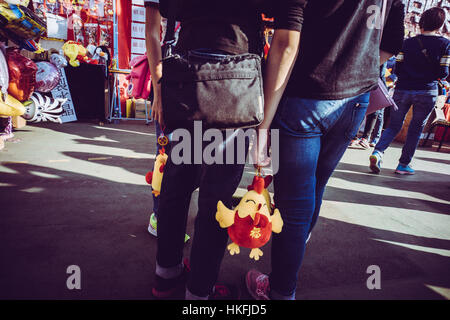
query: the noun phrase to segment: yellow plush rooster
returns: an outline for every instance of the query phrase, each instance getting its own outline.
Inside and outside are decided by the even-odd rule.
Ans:
[[[282,229],[283,223],[279,209],[274,209],[273,215],[271,215],[272,209],[269,195],[267,188],[273,178],[270,175],[264,178],[258,175],[254,177],[252,185],[248,186],[248,191],[243,197],[234,211],[229,209],[220,200],[217,205],[216,219],[222,228],[228,228],[228,233],[232,242],[227,247],[231,255],[239,254],[240,250],[240,246],[252,249],[250,253],[250,258],[257,260],[264,254],[260,248],[269,241],[272,232],[279,233]]]
[[[164,168],[167,162],[168,156],[165,152],[164,148],[163,148],[159,150],[159,155],[156,157],[154,165],[154,170],[147,173],[146,176],[146,180],[148,184],[151,184],[152,188],[152,192],[155,196],[156,197],[160,195],[162,179],[163,177]]]

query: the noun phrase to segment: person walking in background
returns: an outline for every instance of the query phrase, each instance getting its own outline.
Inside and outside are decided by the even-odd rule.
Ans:
[[[317,221],[326,184],[358,129],[365,115],[369,101],[370,91],[377,87],[380,65],[400,51],[404,34],[404,6],[400,0],[376,0],[348,1],[334,0],[330,1],[308,1],[305,9],[296,12],[301,18],[297,29],[275,32],[266,67],[265,86],[265,118],[259,129],[265,130],[271,128],[279,130],[279,169],[274,178],[274,200],[281,213],[284,223],[282,232],[273,235],[271,253],[271,274],[267,275],[252,269],[246,275],[246,285],[249,292],[255,299],[295,299],[298,275],[303,258],[306,242]],[[375,13],[386,12],[387,17],[383,35],[380,30],[384,19],[370,14],[375,6]],[[260,134],[259,139],[267,137]],[[370,22],[379,21],[378,25]]]
[[[384,109],[380,109],[366,116],[366,121],[363,133],[359,141],[359,145],[366,149],[370,148],[375,146],[379,139],[381,135],[383,127],[384,113]],[[386,78],[385,80],[386,68],[387,62],[380,67],[380,76],[386,86]]]
[[[395,72],[398,78],[393,98],[398,107],[397,111],[391,110],[389,126],[386,128],[369,159],[371,171],[378,174],[381,170],[382,156],[401,129],[406,115],[412,105],[413,115],[409,125],[406,139],[395,174],[411,175],[415,173],[410,164],[419,143],[420,137],[427,120],[434,108],[438,94],[438,80],[446,79],[449,73],[450,57],[450,41],[438,34],[446,19],[446,11],[438,6],[425,11],[420,18],[419,25],[421,29],[421,34],[404,41],[403,47],[396,60]]]

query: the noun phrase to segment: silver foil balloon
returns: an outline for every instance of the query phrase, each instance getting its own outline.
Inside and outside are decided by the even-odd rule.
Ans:
[[[55,65],[51,63],[47,62],[37,62],[36,64],[38,68],[36,75],[36,82],[35,91],[42,92],[49,92],[55,88],[58,84],[60,80],[60,75],[59,71]]]
[[[0,89],[4,96],[6,97],[9,84],[9,76],[8,65],[5,58],[3,51],[0,48]]]
[[[51,63],[57,67],[59,69],[63,68],[67,66],[67,61],[65,57],[59,54],[53,53],[55,54],[51,54],[50,59],[49,59]]]

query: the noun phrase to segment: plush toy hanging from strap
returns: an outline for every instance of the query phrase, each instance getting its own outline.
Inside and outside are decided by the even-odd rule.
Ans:
[[[158,139],[158,144],[162,147],[159,152],[155,160],[154,166],[154,170],[147,173],[145,177],[148,184],[151,184],[152,188],[152,193],[157,197],[160,195],[162,179],[163,177],[164,168],[167,162],[168,156],[165,152],[165,147],[169,141],[167,137],[162,133]]]
[[[222,228],[228,228],[228,233],[232,243],[227,247],[231,255],[239,254],[240,250],[240,246],[252,249],[249,256],[253,259],[258,260],[264,254],[259,248],[266,244],[269,240],[272,232],[278,233],[282,231],[283,222],[279,210],[272,207],[269,193],[267,189],[272,180],[272,176],[262,177],[259,169],[253,180],[253,184],[247,187],[248,191],[243,197],[237,207],[233,210],[228,209],[221,201],[218,202],[217,207],[216,219]],[[272,208],[274,213],[271,216]]]

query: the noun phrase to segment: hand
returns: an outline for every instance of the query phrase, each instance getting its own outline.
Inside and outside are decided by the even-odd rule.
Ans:
[[[271,159],[269,155],[270,143],[270,139],[269,130],[261,126],[257,128],[257,134],[256,138],[253,142],[250,152],[255,168],[261,167],[265,167],[270,165]]]
[[[164,124],[163,121],[163,116],[162,103],[161,99],[159,95],[155,94],[154,99],[152,105],[152,110],[151,115],[154,120],[158,121],[158,122],[162,128]]]

